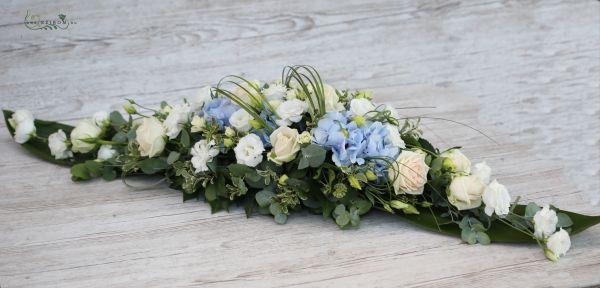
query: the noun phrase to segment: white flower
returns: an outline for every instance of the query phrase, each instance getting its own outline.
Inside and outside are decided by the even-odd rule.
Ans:
[[[415,152],[408,150],[403,150],[389,169],[388,176],[393,185],[396,194],[407,194],[418,195],[423,193],[424,187],[427,181],[427,176],[429,168],[425,162],[426,154],[419,152]]]
[[[350,102],[350,109],[349,109],[351,113],[357,116],[365,116],[366,114],[375,110],[375,106],[374,105],[370,100],[363,98],[360,98],[356,99],[352,99]]]
[[[323,94],[325,105],[325,112],[336,112],[340,111],[345,110],[344,105],[339,101],[339,97],[336,92],[335,88],[327,84],[323,84]],[[315,105],[318,109],[318,103],[316,95],[313,91],[312,87],[309,87],[310,91],[310,97],[312,101],[313,105]],[[306,99],[307,103],[312,112],[312,106],[310,106],[310,100]]]
[[[192,127],[191,128],[191,132],[194,133],[202,131],[206,124],[206,119],[197,115],[194,115],[192,118],[191,123]]]
[[[136,133],[136,141],[139,146],[140,155],[142,156],[153,157],[159,155],[163,150],[165,146],[166,142],[166,132],[164,127],[158,119],[154,117],[148,117],[143,119],[142,124],[137,128]]]
[[[93,119],[94,123],[99,127],[104,127],[110,124],[109,113],[105,111],[99,111],[95,113],[94,112]]]
[[[79,122],[71,132],[70,137],[72,145],[72,151],[80,153],[87,153],[95,149],[97,145],[94,141],[98,139],[102,131],[100,127],[96,126],[95,122],[89,119],[84,119]]]
[[[472,169],[471,174],[476,176],[486,185],[490,183],[490,180],[492,171],[491,167],[489,167],[485,161],[473,165]]]
[[[273,147],[270,153],[267,155],[269,160],[279,165],[291,161],[295,158],[297,153],[300,149],[299,134],[297,130],[285,126],[281,126],[271,133],[270,137],[270,141]]]
[[[240,139],[238,144],[234,149],[235,154],[238,164],[242,164],[246,165],[250,167],[254,167],[261,163],[263,159],[262,153],[265,151],[262,140],[257,135],[253,134],[248,134]]]
[[[558,222],[558,218],[556,212],[550,209],[547,203],[541,210],[537,211],[533,218],[534,226],[534,236],[537,238],[542,239],[551,235],[556,231],[556,226]]]
[[[57,132],[53,133],[48,136],[48,144],[51,154],[57,159],[65,159],[73,157],[73,153],[68,149],[67,143],[67,139],[66,135],[62,129],[59,129]]]
[[[288,100],[297,99],[298,97],[298,90],[294,88],[287,90],[285,97]]]
[[[192,156],[191,161],[192,165],[195,169],[195,173],[205,172],[209,170],[207,163],[211,162],[213,158],[219,154],[219,149],[216,147],[214,147],[215,143],[213,139],[209,142],[204,139],[195,143],[193,147],[191,148],[190,153]]]
[[[287,91],[287,87],[279,83],[273,83],[266,89],[262,91],[267,100],[281,100],[285,96]]]
[[[241,132],[249,132],[252,127],[249,121],[254,119],[254,117],[247,112],[247,111],[243,109],[240,109],[236,111],[230,116],[229,121],[230,125],[238,131]]]
[[[28,141],[31,137],[36,132],[36,128],[34,124],[34,120],[33,116],[31,112],[27,110],[16,110],[8,121],[11,127],[15,130],[14,136],[15,142],[22,144]]]
[[[388,132],[388,134],[386,137],[386,141],[387,141],[393,145],[400,148],[405,148],[405,144],[401,137],[400,133],[397,126],[387,123],[386,122],[385,127]]]
[[[277,107],[276,112],[280,119],[275,121],[277,125],[282,126],[288,126],[301,120],[303,115],[308,109],[308,105],[307,103],[297,99],[292,99],[282,103]]]
[[[177,137],[183,128],[184,124],[188,123],[190,117],[191,109],[190,105],[186,103],[182,103],[184,104],[179,104],[172,106],[171,110],[168,115],[163,124],[166,130],[166,135],[170,138],[168,139],[173,139]]]
[[[196,111],[200,109],[204,106],[204,104],[212,100],[211,92],[211,88],[210,86],[206,86],[202,88],[201,88],[193,98],[189,101],[191,109],[191,110]]]
[[[483,193],[482,198],[485,205],[485,212],[488,216],[492,216],[494,212],[499,216],[503,216],[508,214],[511,203],[510,204],[511,199],[507,188],[503,185],[494,180],[487,186]]]
[[[480,206],[482,201],[482,195],[485,189],[484,184],[476,176],[472,175],[466,176],[459,176],[454,178],[451,183],[449,187],[449,192],[448,199],[451,204],[455,206],[460,210],[465,210],[475,208]]]
[[[307,144],[312,142],[312,136],[309,131],[304,131],[299,135],[298,142],[301,144]]]
[[[110,159],[116,156],[117,155],[117,151],[114,149],[113,149],[111,145],[108,145],[104,144],[106,145],[101,145],[98,151],[98,154],[97,159],[100,160],[105,161]]]
[[[233,89],[233,94],[238,97],[243,101],[247,103],[256,104],[255,102],[259,101],[257,89],[259,89],[261,85],[260,81],[256,80],[248,80],[248,82],[244,81],[239,83],[241,87],[236,85],[234,91]]]
[[[450,159],[454,165],[455,166],[455,170],[456,172],[469,173],[471,172],[471,163],[469,159],[458,149],[450,149],[440,154],[440,157],[445,157]]]
[[[385,111],[390,111],[390,116],[394,118],[395,119],[399,119],[399,115],[397,111],[393,106],[389,105],[385,105],[384,108]]]
[[[569,235],[566,231],[561,228],[561,229],[550,236],[547,241],[547,248],[552,252],[553,256],[557,259],[566,254],[566,252],[570,249],[571,243]],[[556,261],[556,260],[551,258],[551,260]]]

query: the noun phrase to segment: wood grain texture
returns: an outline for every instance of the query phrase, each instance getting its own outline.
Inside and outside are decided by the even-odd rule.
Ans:
[[[436,109],[400,110],[405,115],[427,115],[457,120],[482,129],[502,144],[498,146],[465,128],[447,122],[424,119],[425,135],[442,148],[460,145],[475,161],[486,159],[514,195],[544,203],[560,203],[560,207],[582,213],[600,214],[598,206],[590,205],[598,191],[600,108],[599,96],[600,62],[600,4],[596,1],[348,1],[170,1],[165,3],[140,1],[23,1],[0,2],[0,96],[2,108],[27,108],[40,118],[72,122],[101,109],[119,109],[127,96],[147,105],[156,105],[162,100],[174,101],[193,95],[198,88],[218,81],[224,75],[240,73],[259,79],[275,79],[285,64],[314,64],[330,84],[346,88],[372,88],[378,100],[398,107],[435,105]],[[71,183],[68,170],[42,162],[25,153],[4,131],[0,133],[0,287],[275,287],[292,286],[443,287],[466,286],[511,287],[522,285],[536,287],[567,287],[600,285],[600,227],[594,227],[572,239],[573,249],[558,264],[549,263],[535,245],[468,246],[458,239],[429,233],[381,212],[366,216],[359,230],[340,231],[335,224],[312,215],[294,214],[286,225],[277,225],[265,216],[246,219],[242,209],[211,215],[208,206],[197,202],[181,202],[180,194],[165,187],[133,192],[118,182]],[[29,31],[22,24],[26,10],[50,18],[61,12],[79,22],[65,31]],[[585,186],[575,186],[562,169],[582,171],[572,178]]]

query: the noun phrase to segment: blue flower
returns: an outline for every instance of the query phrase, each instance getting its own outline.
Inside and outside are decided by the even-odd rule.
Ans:
[[[209,123],[215,122],[219,125],[220,129],[224,129],[222,128],[229,125],[229,119],[232,114],[240,108],[233,103],[227,98],[216,98],[205,104],[201,112],[201,116],[203,116],[207,121]]]

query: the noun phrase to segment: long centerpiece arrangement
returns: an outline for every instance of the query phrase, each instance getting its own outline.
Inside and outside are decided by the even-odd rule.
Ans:
[[[171,188],[183,191],[183,200],[202,199],[210,205],[212,212],[227,210],[233,204],[242,205],[249,217],[254,214],[272,215],[277,223],[284,224],[293,211],[306,210],[332,219],[342,229],[359,226],[361,216],[373,209],[386,211],[430,230],[457,236],[469,244],[499,242],[533,242],[539,245],[550,260],[555,261],[566,253],[571,246],[570,237],[600,222],[600,216],[587,216],[536,203],[521,204],[511,198],[507,188],[492,177],[492,170],[485,162],[474,164],[456,147],[441,151],[423,138],[418,118],[401,118],[392,106],[375,104],[369,91],[338,90],[323,82],[318,72],[313,67],[300,65],[283,68],[281,79],[267,84],[233,75],[223,78],[216,87],[203,87],[196,96],[174,104],[163,102],[158,109],[147,108],[130,99],[125,106],[126,117],[117,111],[95,113],[91,119],[84,119],[75,126],[35,119],[28,110],[3,111],[8,128],[15,141],[40,158],[61,165],[71,166],[72,180],[78,181],[101,177],[110,181],[120,175],[124,182],[127,176],[138,174],[161,175]]]

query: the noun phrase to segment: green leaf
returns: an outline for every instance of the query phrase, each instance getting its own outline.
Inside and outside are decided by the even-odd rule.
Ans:
[[[102,175],[103,179],[107,181],[110,181],[115,179],[117,175],[117,173],[113,168],[113,167],[108,166],[104,166],[103,168]]]
[[[362,199],[355,202],[354,201],[354,206],[358,209],[358,213],[359,215],[363,215],[369,211],[372,207],[372,206],[371,202]]]
[[[476,232],[476,236],[477,242],[478,242],[484,245],[488,245],[492,242],[491,241],[488,235],[484,232]]]
[[[169,166],[166,161],[162,158],[149,158],[144,160],[143,160],[138,163],[138,167],[146,174],[154,174],[165,169],[169,167]]]
[[[91,177],[87,168],[85,164],[84,163],[80,163],[71,167],[71,172],[72,178],[74,181],[81,180],[86,180],[91,179]]]
[[[180,141],[184,148],[189,148],[190,146],[190,136],[187,130],[183,129],[182,128],[181,133]]]
[[[274,214],[274,219],[276,223],[281,224],[285,224],[287,221],[288,215],[283,213],[279,213],[275,215]]]
[[[276,194],[269,190],[262,190],[258,192],[257,192],[255,196],[256,201],[260,207],[266,207],[270,205],[272,201],[272,197],[276,196],[274,195]]]
[[[326,150],[319,145],[311,144],[306,147],[301,149],[301,158],[299,164],[298,169],[304,169],[310,166],[311,167],[316,168],[322,165],[325,160],[326,156]]]
[[[282,208],[280,204],[276,202],[272,202],[269,207],[269,210],[272,215],[275,216],[278,214],[284,213],[283,212]]]
[[[89,174],[91,178],[100,177],[102,174],[102,170],[103,166],[102,163],[92,160],[86,160],[88,161],[84,162],[85,165]]]
[[[127,122],[123,117],[118,111],[112,111],[109,116],[110,121],[112,126],[117,127],[117,128],[127,123]]]
[[[218,193],[219,185],[216,183],[209,183],[206,188],[205,191],[205,198],[208,202],[212,202],[218,198],[217,193]]]
[[[562,228],[564,228],[569,227],[573,225],[573,222],[567,214],[563,213],[558,213],[557,216],[558,218],[557,227]]]
[[[337,205],[333,212],[333,215],[336,217],[346,212],[346,209],[344,204],[341,204]]]
[[[461,232],[461,239],[469,244],[471,244],[472,245],[477,243],[477,233],[473,231],[470,229],[463,229]]]
[[[335,219],[337,225],[341,227],[347,226],[350,221],[350,213],[349,213],[346,211],[344,211],[344,212],[338,215]]]
[[[525,215],[523,215],[527,218],[532,219],[537,212],[542,209],[536,204],[537,203],[531,202],[529,203],[528,203],[525,209]]]
[[[180,155],[180,153],[175,151],[171,151],[166,160],[167,164],[171,165],[179,159]]]

